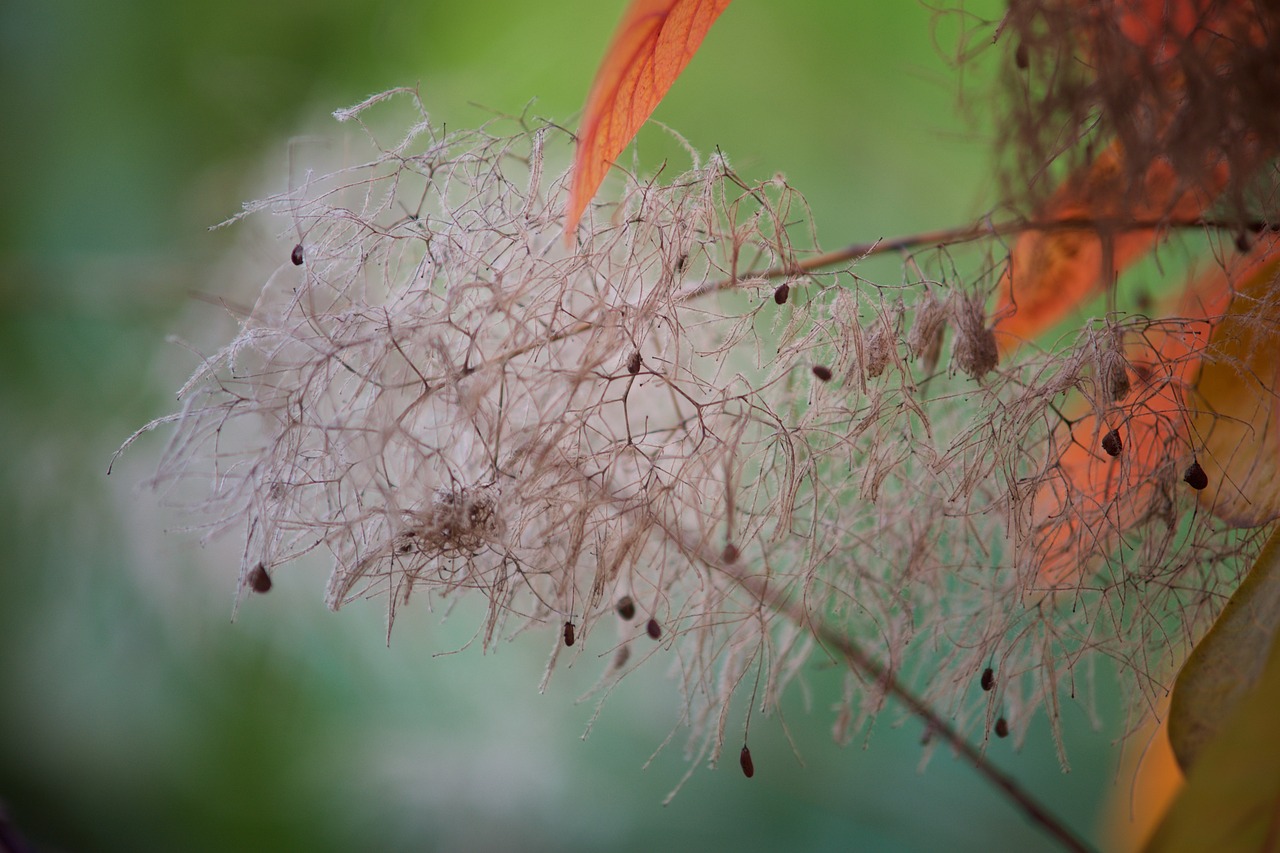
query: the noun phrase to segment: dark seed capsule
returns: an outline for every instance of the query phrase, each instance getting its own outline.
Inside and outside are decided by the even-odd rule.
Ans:
[[[823,365],[816,365],[812,367],[812,372],[815,377],[824,382],[830,381],[833,375],[831,370],[827,367]]]
[[[789,285],[784,283],[775,289],[773,297],[776,304],[781,305],[785,304],[788,300],[790,289]]]
[[[1101,444],[1104,451],[1112,457],[1118,457],[1122,451],[1123,447],[1123,443],[1117,429],[1112,429],[1103,436]]]
[[[1184,481],[1194,489],[1198,490],[1202,490],[1206,488],[1208,484],[1208,479],[1206,473],[1197,461],[1193,461],[1184,473],[1183,477]]]
[[[740,754],[740,764],[744,774],[748,779],[754,776],[754,767],[752,757],[749,748],[744,744]]]
[[[1029,53],[1025,43],[1020,42],[1015,51],[1015,63],[1018,68],[1024,70],[1029,67]]]
[[[563,630],[563,638],[566,646],[573,646],[575,642],[575,628],[574,623],[570,621],[566,621]]]
[[[261,594],[267,593],[272,587],[272,581],[263,563],[258,563],[249,573],[247,579],[249,585],[253,592]]]
[[[298,243],[293,248],[290,256],[292,263],[296,266],[302,265],[304,261],[304,251],[302,243]]]
[[[650,618],[647,623],[646,628],[647,633],[652,639],[656,640],[661,637],[661,628],[656,618]]]
[[[994,685],[994,672],[991,667],[987,667],[982,673],[980,681],[981,686],[984,691],[990,691]]]
[[[634,602],[630,595],[625,595],[616,603],[616,610],[620,617],[629,621],[635,616],[636,608]]]
[[[738,548],[733,543],[727,543],[724,548],[721,555],[724,563],[729,564],[733,564],[739,559],[740,553]]]
[[[1248,253],[1252,247],[1253,242],[1250,236],[1247,232],[1241,232],[1235,236],[1235,246],[1240,253]]]
[[[1009,732],[1009,728],[1007,720],[1003,717],[1001,717],[995,722],[994,731],[997,737],[1004,738],[1008,736]]]
[[[627,365],[628,372],[633,375],[637,374],[641,370],[642,361],[640,352],[637,350],[632,353],[629,359]]]

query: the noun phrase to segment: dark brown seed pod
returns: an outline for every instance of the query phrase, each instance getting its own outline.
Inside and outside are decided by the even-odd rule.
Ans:
[[[727,543],[723,549],[721,557],[723,562],[727,564],[731,564],[736,563],[740,556],[739,549],[732,543]]]
[[[1006,738],[1009,733],[1009,728],[1007,720],[1003,717],[997,719],[994,728],[994,732],[998,738]]]
[[[982,673],[980,681],[981,686],[984,691],[990,691],[994,685],[994,672],[991,667],[987,667]]]
[[[1249,233],[1243,231],[1235,236],[1235,246],[1239,252],[1243,254],[1249,252],[1253,245],[1253,241]]]
[[[744,744],[740,754],[740,764],[744,775],[748,778],[752,778],[754,774],[754,766],[751,754],[748,746]]]
[[[622,619],[630,621],[635,615],[636,611],[635,603],[630,595],[624,595],[617,603],[615,607],[617,612]]]
[[[657,640],[661,637],[661,628],[656,618],[651,617],[648,621],[646,627],[646,631],[652,639]]]
[[[270,591],[272,587],[272,580],[263,563],[258,563],[249,573],[247,577],[248,584],[252,591],[260,594],[264,594]]]
[[[290,258],[292,263],[296,266],[301,266],[304,262],[304,251],[302,243],[298,243],[293,247]]]
[[[774,290],[773,298],[776,304],[781,305],[785,304],[788,300],[790,289],[789,285],[787,283],[783,283]]]
[[[1029,67],[1029,52],[1025,43],[1020,42],[1015,50],[1015,63],[1018,68],[1024,70]]]
[[[642,359],[639,350],[635,350],[631,355],[627,363],[627,369],[630,374],[635,375],[640,371],[642,364]]]
[[[563,629],[563,638],[565,646],[573,646],[575,642],[575,627],[573,621],[565,621]]]
[[[1187,484],[1198,491],[1206,488],[1208,484],[1208,480],[1207,475],[1198,462],[1194,460],[1184,473],[1183,478]]]
[[[815,377],[824,382],[827,382],[831,380],[833,376],[832,371],[827,367],[823,365],[814,365],[812,368],[812,372]]]
[[[1112,429],[1103,436],[1101,444],[1104,451],[1112,457],[1118,457],[1123,449],[1123,443],[1117,429]]]

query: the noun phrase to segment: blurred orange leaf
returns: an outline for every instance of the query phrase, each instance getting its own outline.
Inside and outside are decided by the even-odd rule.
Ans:
[[[637,133],[695,53],[709,29],[731,0],[633,0],[622,20],[599,69],[585,107],[580,129],[572,187],[566,211],[566,237],[570,240],[584,209],[599,187],[610,165]]]
[[[1140,183],[1130,187],[1121,150],[1114,144],[1060,187],[1037,217],[1039,222],[1098,223],[1094,225],[1025,231],[1018,237],[999,287],[995,329],[1002,354],[1043,333],[1115,279],[1120,272],[1154,245],[1159,235],[1156,227],[1134,228],[1123,223],[1157,223],[1172,219],[1188,221],[1201,215],[1227,180],[1224,168],[1214,172],[1215,185],[1204,190],[1184,187],[1167,160],[1152,161]]]
[[[1099,341],[1099,350],[1113,349],[1115,368],[1128,372],[1130,389],[1118,395],[1101,368],[1094,396],[1095,411],[1076,418],[1057,449],[1052,473],[1035,494],[1032,512],[1035,556],[1041,581],[1052,587],[1076,582],[1094,555],[1113,553],[1123,534],[1151,516],[1168,516],[1173,507],[1171,489],[1188,488],[1181,480],[1188,463],[1196,460],[1208,474],[1209,486],[1197,495],[1216,515],[1237,526],[1253,526],[1280,516],[1280,414],[1274,394],[1262,391],[1280,379],[1280,316],[1274,279],[1280,263],[1280,238],[1271,233],[1249,252],[1213,269],[1190,288],[1173,319],[1157,322],[1144,334],[1121,348],[1119,341]],[[1120,452],[1107,452],[1103,440],[1113,430]]]

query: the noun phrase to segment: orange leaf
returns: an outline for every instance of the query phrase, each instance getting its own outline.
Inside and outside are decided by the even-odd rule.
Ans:
[[[712,24],[728,5],[730,0],[633,0],[622,20],[596,76],[584,110],[579,136],[572,188],[566,210],[566,238],[570,240],[583,211],[598,188],[611,164],[637,133],[695,53]]]
[[[1268,235],[1248,254],[1215,268],[1192,287],[1173,319],[1156,324],[1124,350],[1131,369],[1132,390],[1119,401],[1108,402],[1104,386],[1094,393],[1097,412],[1077,419],[1057,449],[1051,476],[1036,491],[1032,511],[1034,557],[1041,582],[1052,587],[1076,583],[1096,556],[1114,553],[1122,535],[1147,519],[1164,517],[1172,521],[1173,490],[1191,488],[1181,480],[1190,463],[1197,460],[1208,475],[1210,486],[1197,495],[1218,515],[1234,525],[1260,524],[1280,515],[1280,410],[1271,391],[1280,379],[1280,313],[1272,280],[1280,263],[1280,236]],[[1105,449],[1101,439],[1114,429],[1121,449],[1115,455]]]
[[[1152,162],[1140,184],[1130,187],[1125,177],[1126,168],[1120,151],[1114,143],[1082,172],[1076,174],[1060,187],[1037,218],[1041,221],[1098,221],[1098,227],[1027,231],[1019,236],[1000,284],[994,327],[1002,354],[1046,331],[1081,305],[1155,244],[1159,234],[1155,228],[1122,228],[1123,222],[1156,223],[1169,219],[1189,220],[1200,216],[1225,184],[1227,175],[1225,166],[1213,172],[1214,185],[1203,190],[1183,187],[1170,164],[1163,159]]]

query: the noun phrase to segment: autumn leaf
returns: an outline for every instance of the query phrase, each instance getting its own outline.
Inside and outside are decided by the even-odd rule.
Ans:
[[[1201,215],[1226,183],[1226,168],[1212,170],[1212,187],[1183,187],[1169,162],[1162,160],[1152,162],[1139,185],[1130,187],[1122,151],[1113,143],[1086,168],[1061,186],[1036,218],[1038,222],[1097,223],[1082,227],[1068,226],[1022,232],[1016,242],[999,285],[994,327],[1002,355],[1040,335],[1096,294],[1104,285],[1114,282],[1119,273],[1154,246],[1159,236],[1158,222],[1194,220]],[[1128,223],[1151,224],[1136,228]]]
[[[1170,739],[1184,766],[1190,762],[1187,783],[1146,849],[1151,853],[1173,853],[1177,851],[1245,851],[1274,850],[1280,838],[1280,728],[1276,724],[1276,709],[1280,704],[1280,579],[1280,534],[1273,534],[1249,575],[1183,669],[1175,686],[1170,719]]]
[[[566,210],[566,239],[570,241],[585,208],[598,188],[611,164],[638,132],[695,53],[713,23],[728,5],[730,0],[632,0],[599,69],[585,106],[580,129],[571,191]]]
[[[1218,517],[1237,527],[1254,527],[1280,518],[1280,401],[1273,390],[1280,386],[1280,296],[1275,285],[1280,268],[1280,240],[1269,234],[1251,256],[1250,267],[1222,320],[1216,325],[1194,395],[1188,402],[1194,414],[1192,428],[1201,445],[1200,462],[1208,477],[1208,487],[1200,493],[1200,501]]]
[[[1196,494],[1216,515],[1237,526],[1254,526],[1280,515],[1280,474],[1275,446],[1280,419],[1274,395],[1262,390],[1280,380],[1280,308],[1275,307],[1274,277],[1280,262],[1280,236],[1268,234],[1247,253],[1214,268],[1189,287],[1172,319],[1156,323],[1137,340],[1099,339],[1094,395],[1096,412],[1075,411],[1071,425],[1052,452],[1051,472],[1032,499],[1033,546],[1041,582],[1051,587],[1076,583],[1096,555],[1114,553],[1123,534],[1146,519],[1168,517],[1173,508],[1172,490],[1189,488],[1182,475],[1193,460],[1204,468],[1210,485]],[[1259,314],[1258,305],[1270,306],[1268,314]]]
[[[1280,624],[1280,533],[1275,533],[1267,542],[1250,572],[1222,611],[1211,630],[1195,648],[1180,672],[1174,689],[1169,718],[1170,741],[1180,766],[1189,772],[1203,748],[1218,735],[1247,692],[1254,687],[1266,663]]]

